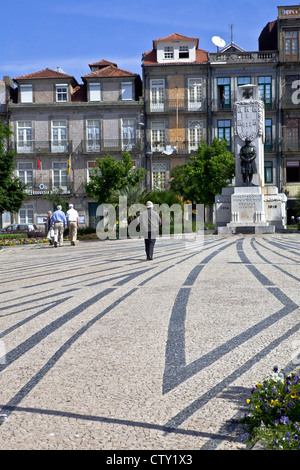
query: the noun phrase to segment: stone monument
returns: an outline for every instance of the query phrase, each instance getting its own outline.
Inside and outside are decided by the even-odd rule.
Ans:
[[[259,96],[259,87],[255,85],[243,85],[238,87],[237,100],[234,104],[234,145],[236,165],[235,170],[235,186],[224,187],[221,195],[215,197],[217,229],[219,233],[253,232],[258,233],[274,233],[276,228],[279,229],[284,227],[286,223],[286,194],[279,194],[277,186],[265,186],[264,177],[264,132],[265,126],[264,105]]]

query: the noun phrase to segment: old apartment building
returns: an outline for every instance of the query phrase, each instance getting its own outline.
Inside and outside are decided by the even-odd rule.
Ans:
[[[13,79],[16,84],[8,109],[10,125],[14,133],[11,143],[17,154],[16,173],[27,187],[28,197],[19,214],[20,221],[41,224],[43,217],[51,207],[51,202],[43,197],[60,187],[68,203],[73,202],[79,213],[83,224],[94,224],[96,209],[96,203],[86,197],[84,186],[89,180],[89,173],[96,166],[96,157],[104,157],[107,153],[116,158],[120,158],[123,150],[128,149],[136,166],[144,166],[140,123],[143,107],[140,97],[142,92],[140,76],[118,68],[116,64],[103,60],[89,65],[91,71],[82,77],[83,83],[79,85],[74,77],[70,76],[59,69],[55,70],[46,69]]]
[[[19,213],[14,215],[21,221],[39,222],[50,207],[50,202],[42,196],[60,186],[67,200],[75,204],[84,225],[95,225],[96,203],[86,197],[84,186],[89,180],[89,173],[95,166],[97,157],[103,157],[108,153],[120,160],[122,150],[128,149],[136,166],[147,168],[145,184],[148,188],[167,188],[173,166],[184,164],[196,151],[201,140],[211,143],[214,137],[226,139],[229,151],[234,151],[233,106],[236,99],[238,86],[247,83],[258,84],[265,107],[265,184],[275,185],[288,196],[288,218],[294,212],[295,198],[300,189],[300,17],[300,6],[291,6],[279,6],[277,19],[266,25],[259,37],[257,51],[246,51],[233,42],[214,52],[208,52],[200,48],[198,39],[176,33],[153,40],[151,49],[142,55],[142,76],[118,68],[117,64],[103,60],[89,65],[90,71],[81,77],[82,83],[60,70],[47,69],[14,78],[14,90],[8,77],[1,83],[4,88],[11,91],[7,106],[2,98],[2,119],[7,118],[14,132],[11,144],[17,152],[16,174],[27,184],[28,199]]]

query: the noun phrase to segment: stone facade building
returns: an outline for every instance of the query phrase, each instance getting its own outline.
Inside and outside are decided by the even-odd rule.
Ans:
[[[89,172],[96,166],[96,158],[108,154],[120,159],[122,150],[129,149],[136,166],[144,166],[141,133],[139,126],[143,106],[140,100],[141,92],[141,80],[139,75],[118,68],[116,64],[104,60],[90,65],[90,72],[82,77],[83,83],[79,85],[74,77],[68,75],[59,69],[54,71],[49,69],[14,78],[17,87],[8,108],[10,124],[14,133],[11,144],[17,153],[16,173],[27,187],[28,197],[19,214],[20,221],[41,224],[52,203],[43,196],[61,188],[67,203],[73,203],[81,216],[81,222],[86,225],[94,225],[96,203],[88,199],[85,194],[84,186],[89,180]]]
[[[144,53],[142,59],[142,76],[118,68],[117,64],[103,60],[89,65],[90,72],[82,76],[81,84],[60,69],[52,70],[48,69],[14,78],[15,87],[7,104],[3,103],[4,96],[11,87],[8,76],[0,83],[1,119],[8,118],[14,134],[11,144],[17,153],[16,173],[27,186],[28,198],[19,213],[14,215],[18,221],[40,223],[52,204],[42,196],[60,187],[68,203],[72,202],[80,213],[82,224],[95,226],[96,203],[86,197],[84,186],[89,180],[89,173],[96,164],[96,158],[109,154],[120,160],[122,150],[129,150],[135,165],[147,169],[145,184],[148,188],[168,188],[171,168],[186,162],[196,151],[201,140],[211,143],[214,137],[226,139],[230,151],[234,151],[233,107],[239,85],[250,83],[258,85],[265,105],[264,177],[266,185],[275,185],[288,196],[288,219],[294,213],[295,198],[300,189],[300,6],[278,6],[278,18],[265,26],[258,39],[259,51],[246,51],[234,43],[212,53],[199,49],[199,39],[177,33],[153,40],[152,49]]]

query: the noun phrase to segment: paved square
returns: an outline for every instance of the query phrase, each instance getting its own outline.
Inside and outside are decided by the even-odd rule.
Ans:
[[[6,248],[0,251],[1,275],[1,328],[0,347],[5,356],[1,360],[0,449],[46,449],[165,450],[243,449],[238,421],[245,410],[245,401],[253,385],[270,374],[275,364],[281,369],[292,367],[300,348],[299,317],[300,289],[300,234],[278,234],[273,235],[227,237],[207,235],[202,246],[200,242],[160,239],[156,243],[154,261],[145,261],[143,240],[121,240],[80,242],[73,248],[67,241],[61,249],[43,245]]]

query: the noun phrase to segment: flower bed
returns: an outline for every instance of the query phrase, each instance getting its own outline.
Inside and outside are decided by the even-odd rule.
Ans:
[[[250,447],[254,446],[258,441],[263,445],[266,450],[300,450],[300,369],[296,372],[286,376],[282,372],[278,373],[278,368],[274,367],[272,376],[257,384],[251,391],[251,398],[246,400],[249,407],[249,414],[242,420],[247,432],[243,437],[243,441]]]
[[[8,246],[25,245],[43,243],[48,242],[49,244],[49,240],[44,238],[26,238],[28,237],[21,238],[17,237],[19,238],[0,239],[0,247]]]

